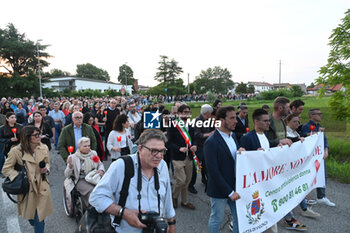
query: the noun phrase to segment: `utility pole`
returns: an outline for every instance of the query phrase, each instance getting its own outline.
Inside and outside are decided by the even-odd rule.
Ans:
[[[42,82],[41,77],[40,64],[40,60],[39,45],[39,41],[43,41],[40,39],[38,40],[37,41],[37,51],[38,65],[38,69],[39,81],[40,95],[41,100],[42,98]]]
[[[190,74],[188,72],[188,93],[191,94],[190,91],[189,80],[189,76]]]
[[[280,59],[279,66],[279,90],[281,87],[281,61]]]

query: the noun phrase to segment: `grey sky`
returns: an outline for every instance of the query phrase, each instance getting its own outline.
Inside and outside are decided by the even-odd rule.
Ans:
[[[10,21],[31,40],[43,39],[42,43],[51,45],[47,51],[54,57],[48,60],[51,64],[46,70],[56,68],[75,73],[76,65],[88,62],[108,71],[113,81],[117,81],[120,66],[126,62],[133,69],[135,78],[139,78],[139,85],[156,85],[154,78],[160,55],[165,55],[178,61],[184,72],[182,76],[187,84],[187,73],[190,73],[190,82],[203,70],[209,67],[220,66],[231,71],[234,81],[264,81],[272,83],[278,82],[278,62],[282,58],[282,82],[310,84],[317,77],[320,66],[326,64],[329,52],[328,39],[332,31],[340,22],[349,6],[349,0],[261,0],[245,1],[223,0],[210,1],[204,0],[179,0],[175,1],[163,0],[137,0],[121,1],[103,0],[99,1],[83,0],[38,1],[12,0],[1,3],[0,27],[4,28]]]

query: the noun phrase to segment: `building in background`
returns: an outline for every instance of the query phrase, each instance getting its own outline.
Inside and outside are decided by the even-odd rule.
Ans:
[[[114,89],[112,90],[120,91],[124,88],[127,92],[131,94],[132,92],[132,85],[128,85],[126,86],[122,84],[118,83],[112,83],[114,82],[92,79],[76,77],[57,77],[55,78],[50,78],[49,81],[44,83],[43,86],[45,88],[52,88],[57,91],[62,91],[66,89],[74,90],[77,91],[81,90],[83,91],[88,89],[97,90],[103,92],[109,89]]]
[[[257,93],[273,90],[274,88],[275,87],[271,84],[266,82],[249,82],[248,81],[247,86],[252,85],[254,86],[255,93]]]

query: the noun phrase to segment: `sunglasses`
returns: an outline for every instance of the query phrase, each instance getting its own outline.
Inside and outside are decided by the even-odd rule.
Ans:
[[[37,138],[41,137],[41,133],[37,133],[32,135],[30,136],[32,136],[36,138]]]

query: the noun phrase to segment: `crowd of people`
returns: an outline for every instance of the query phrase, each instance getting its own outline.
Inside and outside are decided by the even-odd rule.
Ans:
[[[222,106],[221,100],[216,100],[212,105],[202,104],[199,116],[192,116],[197,121],[221,121],[220,127],[208,126],[182,126],[178,124],[163,124],[172,121],[187,121],[191,116],[191,107],[183,102],[175,101],[171,109],[166,109],[162,101],[176,100],[176,98],[165,99],[158,96],[157,100],[142,97],[134,98],[55,98],[51,99],[19,98],[10,99],[2,98],[0,105],[0,165],[1,176],[13,179],[17,174],[15,164],[26,164],[30,185],[30,192],[19,205],[19,215],[29,220],[36,232],[44,232],[44,220],[53,210],[47,176],[50,170],[49,151],[54,149],[63,158],[67,165],[64,174],[66,178],[64,184],[68,200],[71,190],[75,187],[83,197],[84,209],[92,206],[99,212],[107,213],[113,216],[112,223],[117,232],[142,232],[141,228],[151,227],[140,217],[141,213],[153,212],[165,218],[169,227],[167,232],[176,232],[175,212],[180,202],[182,207],[192,211],[197,208],[189,201],[188,192],[196,194],[197,169],[201,170],[201,182],[205,185],[211,204],[211,212],[208,224],[210,233],[218,232],[225,215],[224,211],[227,203],[230,208],[233,220],[229,226],[234,232],[238,232],[238,223],[235,202],[241,195],[235,191],[235,166],[236,155],[242,151],[263,150],[282,145],[289,145],[310,135],[310,125],[315,125],[315,131],[324,131],[320,124],[322,117],[321,109],[310,109],[308,113],[309,121],[303,126],[301,116],[305,103],[301,100],[290,101],[284,97],[276,97],[271,110],[267,104],[252,112],[253,126],[248,120],[248,106],[243,102],[236,108],[232,106]],[[161,112],[161,129],[148,129],[144,127],[144,111]],[[117,158],[129,155],[131,157],[135,175],[131,178],[127,197],[122,196],[127,167],[126,161]],[[291,210],[284,218],[283,222],[287,229],[305,231],[307,227],[298,221]],[[300,204],[303,216],[316,218],[321,215],[310,208],[311,201],[304,199]],[[336,206],[326,196],[325,188],[317,188],[317,202],[330,206]],[[325,135],[325,159],[327,158],[329,146]],[[109,160],[113,161],[109,168],[105,169],[103,162]],[[273,225],[267,232],[278,232],[277,225]],[[95,172],[96,177],[90,178],[91,172]],[[174,180],[172,185],[169,178],[173,176]]]

